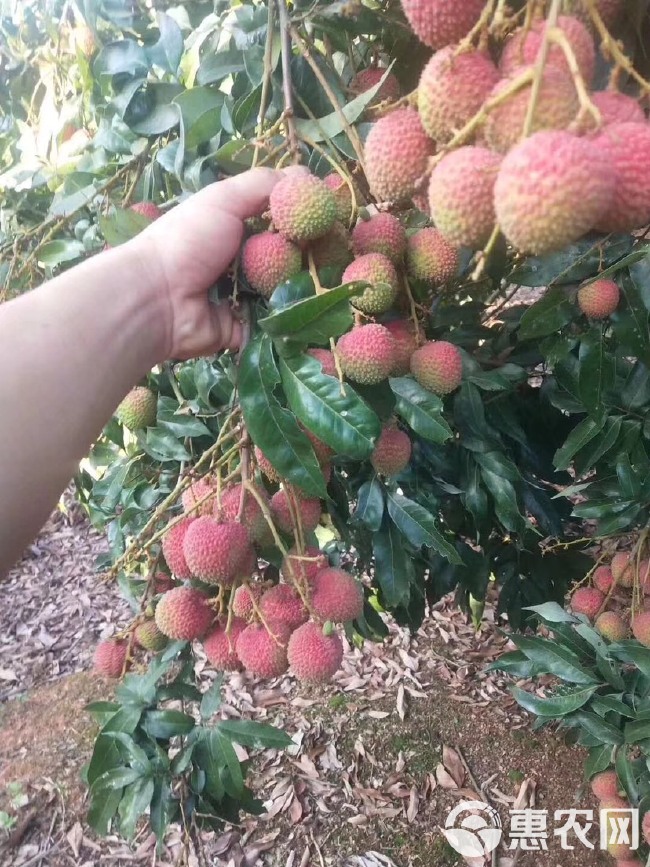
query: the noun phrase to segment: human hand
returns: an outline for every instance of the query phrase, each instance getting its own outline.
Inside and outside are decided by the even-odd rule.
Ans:
[[[244,219],[261,213],[267,206],[270,192],[282,175],[271,169],[258,168],[208,186],[154,222],[128,244],[139,259],[146,277],[147,291],[157,294],[164,320],[165,340],[165,358],[184,359],[225,349],[237,349],[241,341],[241,324],[234,316],[228,301],[216,305],[208,302],[208,291],[234,258],[242,241]]]

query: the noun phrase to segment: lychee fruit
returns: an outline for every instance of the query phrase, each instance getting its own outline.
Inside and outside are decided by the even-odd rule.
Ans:
[[[162,553],[169,568],[176,578],[183,580],[188,579],[192,577],[192,573],[187,563],[183,549],[183,542],[188,529],[195,520],[194,516],[182,519],[170,527],[164,534],[162,538]]]
[[[577,614],[584,614],[591,622],[595,619],[605,599],[604,595],[598,590],[592,587],[580,587],[573,594],[570,601],[572,611]]]
[[[281,477],[259,447],[255,446],[254,451],[255,457],[260,470],[271,482],[279,482]]]
[[[403,9],[410,26],[421,41],[428,46],[436,50],[457,42],[467,35],[478,21],[485,4],[483,0],[464,0],[460,3],[456,0],[401,0]]]
[[[318,348],[311,348],[307,350],[307,354],[316,359],[321,364],[322,372],[325,375],[337,377],[336,365],[333,353],[329,350]]]
[[[595,797],[600,801],[618,797],[619,787],[619,783],[617,775],[614,770],[607,770],[599,773],[594,776],[591,781],[591,788]]]
[[[437,229],[452,246],[479,249],[484,247],[493,231],[496,220],[494,206],[494,188],[501,161],[500,156],[483,147],[467,146],[451,152],[440,161],[432,173],[429,186],[429,202],[431,215]]]
[[[630,845],[623,843],[617,843],[610,840],[607,843],[606,850],[610,856],[614,858],[617,862],[622,860],[624,861],[628,860],[634,856],[634,851]],[[629,805],[626,801],[624,807],[614,807],[617,809],[629,809]]]
[[[333,454],[333,450],[322,441],[315,434],[302,424],[299,425],[310,441],[314,450],[317,459],[322,469],[322,467],[328,463]]]
[[[271,531],[256,497],[247,490],[244,497],[244,507],[240,522],[247,531],[252,543],[264,543],[270,540]],[[221,497],[221,509],[215,508],[215,518],[223,522],[235,522],[238,518],[242,495],[242,484],[236,484],[226,490]],[[270,501],[265,489],[260,485],[256,485],[255,490],[259,497],[268,505]]]
[[[646,812],[643,816],[641,829],[643,838],[646,844],[650,845],[650,812]]]
[[[292,671],[298,680],[305,683],[323,683],[329,681],[341,665],[343,656],[343,645],[340,637],[335,633],[325,636],[322,625],[312,622],[307,622],[298,627],[291,635],[288,645],[288,661]]]
[[[155,203],[148,201],[144,201],[135,203],[129,207],[129,210],[142,216],[151,221],[157,220],[164,214]]]
[[[370,458],[373,467],[377,473],[388,476],[398,475],[408,464],[411,456],[412,445],[409,436],[392,422],[383,426]]]
[[[290,630],[285,623],[269,623],[272,635],[263,624],[249,624],[240,634],[236,643],[236,652],[242,664],[246,670],[259,677],[269,678],[278,676],[284,673],[288,667],[287,654],[287,646],[290,634]]]
[[[366,220],[360,220],[353,229],[351,237],[353,250],[356,256],[360,257],[370,253],[376,253],[383,254],[395,264],[399,264],[403,258],[406,248],[406,233],[404,227],[398,218],[391,214],[383,212],[377,214]]]
[[[304,173],[292,173],[286,174],[273,189],[270,195],[270,211],[274,226],[281,234],[290,240],[298,242],[308,241],[321,237],[329,231],[337,218],[337,204],[333,193],[324,182],[315,176]]]
[[[446,341],[428,341],[414,352],[411,358],[411,372],[419,384],[426,389],[438,395],[445,395],[454,391],[460,384],[462,380],[462,355],[456,346]]]
[[[590,318],[598,320],[609,317],[617,308],[620,298],[620,292],[615,280],[603,278],[580,287],[577,294],[578,305],[583,313]]]
[[[344,227],[349,225],[357,207],[362,204],[361,195],[359,191],[351,180],[349,184],[338,172],[331,172],[322,179],[324,183],[332,193],[336,203],[337,213],[336,218]],[[354,202],[350,185],[354,187]]]
[[[295,495],[290,499],[287,491],[283,489],[274,494],[271,500],[271,514],[276,525],[284,532],[289,534],[294,532],[296,522],[294,515],[299,515],[303,531],[307,533],[312,532],[319,525],[322,511],[320,500],[316,498],[305,498]]]
[[[627,799],[618,795],[611,795],[601,800],[599,805],[601,809],[614,810],[629,810],[629,803]]]
[[[539,254],[565,248],[595,226],[606,212],[611,202],[614,185],[614,172],[606,153],[591,140],[577,137],[566,131],[543,131],[534,134],[517,145],[504,157],[495,186],[495,205],[497,220],[507,239],[517,251]]]
[[[163,572],[159,572],[154,575],[153,582],[153,592],[156,594],[160,594],[166,592],[176,586],[176,583],[172,577]],[[180,545],[182,549],[182,539]]]
[[[143,648],[150,651],[155,652],[162,650],[168,643],[167,637],[159,629],[154,620],[146,620],[138,625],[135,629],[134,634],[135,641]]]
[[[637,641],[646,647],[650,647],[650,610],[645,610],[635,615],[632,620],[632,632]]]
[[[124,640],[118,639],[108,639],[99,642],[95,650],[93,661],[95,670],[100,674],[106,677],[113,678],[119,678],[122,674],[127,656],[128,643]]]
[[[401,89],[398,81],[394,74],[390,72],[386,75],[386,69],[382,68],[370,68],[361,70],[354,75],[349,84],[349,88],[352,93],[356,95],[360,94],[369,90],[375,86],[386,76],[369,107],[380,102],[387,101],[394,101],[400,98],[401,94]]]
[[[632,587],[634,580],[634,571],[629,552],[619,552],[612,557],[611,568],[612,575],[617,585],[627,588]]]
[[[613,90],[606,90],[590,93],[590,100],[600,113],[601,119],[601,128],[609,126],[615,123],[623,123],[627,122],[646,123],[646,116],[638,100],[627,94]],[[591,113],[586,113],[580,120],[578,125],[581,132],[590,132],[597,131],[596,122]]]
[[[578,114],[580,105],[576,89],[572,79],[565,71],[553,66],[547,66],[542,77],[529,134],[543,130],[567,129]],[[483,128],[485,140],[489,147],[501,153],[505,153],[521,139],[527,117],[531,96],[532,82],[513,93],[503,102],[493,108],[489,113]],[[490,95],[490,99],[498,97],[512,85],[513,79],[521,75],[524,69],[517,69],[512,76],[497,83]]]
[[[268,231],[251,236],[245,241],[241,251],[241,265],[243,273],[251,288],[266,298],[270,298],[275,288],[300,272],[302,268],[302,254],[299,248],[280,234]]]
[[[309,250],[317,270],[328,267],[333,268],[345,268],[353,258],[350,248],[348,230],[337,220],[326,234],[310,243]]]
[[[342,623],[351,621],[361,616],[364,602],[362,587],[350,574],[336,567],[329,567],[320,571],[315,577],[311,590],[311,603],[313,611],[322,622],[330,621],[336,623]]]
[[[380,253],[367,253],[354,260],[345,270],[342,277],[342,283],[351,283],[357,281],[365,282],[371,284],[361,294],[351,299],[353,306],[367,315],[376,315],[384,312],[390,308],[397,295],[398,289],[398,278],[395,268],[390,259]]]
[[[260,599],[260,610],[266,622],[281,622],[286,624],[291,631],[308,620],[309,614],[300,596],[295,589],[287,584],[277,584],[267,590]]]
[[[203,646],[208,660],[216,671],[235,671],[240,670],[242,666],[235,649],[238,638],[247,626],[246,621],[233,617],[228,630],[226,621],[222,620],[213,627],[203,641]]]
[[[433,153],[435,147],[423,127],[418,112],[409,107],[397,109],[382,117],[372,126],[365,143],[366,175],[372,193],[380,201],[398,201],[408,198],[414,194],[427,172],[429,158]]]
[[[425,282],[436,287],[449,281],[455,276],[459,263],[457,251],[437,228],[427,227],[417,231],[407,239],[406,263],[408,273],[411,277]]]
[[[340,364],[345,375],[355,382],[366,385],[377,384],[391,375],[395,362],[395,347],[393,337],[385,327],[377,324],[369,324],[355,327],[338,340],[336,348]]]
[[[628,635],[628,628],[625,622],[621,616],[615,612],[611,611],[605,611],[598,616],[594,624],[597,631],[611,642],[616,642],[625,639]]]
[[[236,617],[249,622],[253,618],[255,611],[253,600],[257,606],[261,597],[264,592],[264,587],[260,584],[250,584],[246,585],[240,585],[235,591],[232,606],[233,613]]]
[[[603,594],[607,594],[612,586],[613,582],[613,577],[611,569],[607,566],[601,565],[594,572],[592,578],[593,585]]]
[[[202,515],[211,515],[215,504],[216,490],[210,482],[204,479],[199,479],[192,482],[188,488],[183,492],[181,499],[184,512],[189,513],[195,517]]]
[[[303,555],[299,555],[296,546],[293,546],[283,560],[280,569],[281,577],[288,583],[297,583],[304,587],[312,585],[317,573],[328,566],[328,561],[325,555],[321,553],[319,549],[314,546],[306,546]]]
[[[248,531],[243,525],[235,522],[219,523],[211,518],[204,516],[196,519],[188,529],[183,542],[183,549],[188,566],[193,576],[203,581],[228,586],[238,577],[242,576],[244,567],[250,562],[250,544]]]
[[[485,52],[472,50],[457,54],[451,46],[434,54],[425,67],[421,75],[418,87],[418,107],[422,124],[427,133],[438,143],[446,143],[475,115],[499,80],[499,71]]]
[[[155,425],[157,414],[157,399],[154,393],[148,388],[144,386],[137,386],[132,389],[118,406],[115,412],[116,419],[128,429],[134,431],[146,428]]]
[[[604,128],[600,134],[591,139],[611,165],[614,176],[613,194],[608,208],[602,212],[594,227],[601,232],[625,232],[646,226],[650,220],[650,124],[628,122],[612,124]]]
[[[404,376],[410,372],[410,360],[413,353],[417,348],[416,330],[413,322],[409,320],[399,319],[384,323],[384,327],[390,332],[394,339],[395,345],[395,363],[392,372],[392,376]]]
[[[183,586],[172,589],[164,594],[158,603],[155,612],[155,622],[161,632],[169,638],[176,640],[186,640],[190,641],[202,637],[207,631],[213,621],[213,612],[207,603],[207,598],[205,594],[194,588]]]
[[[545,32],[547,24],[545,20],[538,20],[527,30],[521,28],[514,33],[505,44],[499,64],[503,76],[509,75],[519,67],[532,65],[536,62],[545,37]],[[572,16],[560,15],[557,21],[557,27],[562,30],[574,53],[582,76],[589,86],[594,78],[596,59],[596,51],[592,35],[581,21]],[[555,66],[570,75],[570,70],[562,46],[552,43],[549,48],[546,65]]]

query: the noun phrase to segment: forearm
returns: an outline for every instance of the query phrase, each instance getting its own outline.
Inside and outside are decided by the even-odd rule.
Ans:
[[[154,292],[155,281],[146,271],[142,252],[135,242],[96,257],[0,309],[0,577],[10,568],[45,520],[82,459],[121,399],[138,379],[165,357],[168,341],[163,296]]]

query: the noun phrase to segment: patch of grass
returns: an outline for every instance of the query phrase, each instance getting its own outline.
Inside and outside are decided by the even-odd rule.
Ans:
[[[509,770],[507,775],[509,780],[514,784],[521,784],[525,778],[525,774],[520,771],[515,769]]]
[[[329,698],[328,703],[329,707],[334,710],[338,710],[345,707],[348,701],[348,697],[342,694],[337,694],[339,695],[334,695]]]
[[[434,837],[430,844],[431,864],[435,864],[438,867],[455,867],[458,863],[458,855],[444,836]]]

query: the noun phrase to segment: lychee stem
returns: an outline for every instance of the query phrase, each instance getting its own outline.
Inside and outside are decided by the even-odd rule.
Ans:
[[[650,83],[638,73],[633,64],[626,54],[621,49],[619,42],[613,38],[606,26],[599,12],[597,5],[596,0],[585,0],[588,12],[594,26],[598,32],[601,40],[601,45],[603,52],[609,55],[616,65],[624,69],[627,74],[633,78],[644,92],[650,91]]]
[[[560,28],[554,27],[549,34],[550,40],[559,46],[563,51],[569,67],[580,104],[579,121],[586,114],[591,114],[598,126],[602,125],[602,118],[599,109],[594,105],[589,96],[588,91],[581,73],[573,50],[565,34]]]
[[[290,24],[287,9],[286,0],[276,0],[279,16],[281,40],[281,54],[283,89],[284,107],[283,118],[289,143],[289,149],[294,163],[300,163],[300,149],[294,119],[291,62]]]
[[[562,0],[553,0],[544,31],[541,44],[535,64],[530,97],[521,137],[526,139],[531,133],[546,64],[550,47],[550,30],[556,27],[560,11]]]
[[[487,28],[488,24],[492,18],[495,6],[495,0],[490,0],[486,4],[478,20],[474,26],[466,36],[461,41],[458,45],[454,53],[458,55],[472,49],[475,38],[480,34],[483,35]]]

